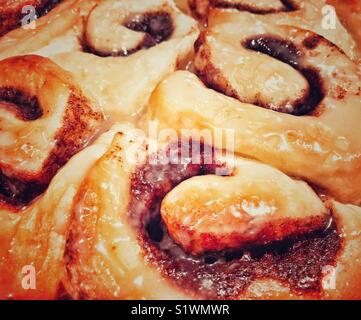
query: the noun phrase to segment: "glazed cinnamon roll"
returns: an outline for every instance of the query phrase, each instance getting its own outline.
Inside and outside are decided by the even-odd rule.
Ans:
[[[4,59],[13,56],[31,54],[36,54],[48,57],[57,53],[81,50],[81,46],[78,38],[82,33],[84,20],[88,15],[97,2],[96,0],[87,1],[81,0],[64,0],[46,15],[36,20],[36,29],[31,29],[17,28],[0,38],[0,59]]]
[[[120,1],[108,0],[98,5],[91,13],[88,19],[84,34],[84,43],[85,49],[96,55],[103,56],[128,56],[142,49],[146,49],[173,38],[181,37],[188,34],[194,24],[189,18],[181,14],[176,8],[173,2],[161,0],[149,0],[136,2],[131,0],[125,1]]]
[[[151,99],[149,112],[150,118],[159,120],[162,126],[176,128],[218,128],[235,130],[235,151],[273,165],[293,176],[300,177],[319,187],[339,200],[348,203],[361,203],[359,187],[361,179],[360,172],[361,136],[358,132],[358,121],[361,117],[360,104],[361,83],[357,65],[348,59],[343,52],[334,45],[316,34],[291,27],[270,25],[259,21],[255,24],[252,17],[239,24],[222,24],[213,27],[204,32],[197,42],[195,64],[196,71],[206,85],[220,92],[207,89],[196,76],[185,72],[180,72],[170,76],[155,91]]]
[[[44,191],[54,174],[76,153],[86,146],[99,131],[103,120],[102,112],[87,99],[69,74],[49,60],[38,56],[20,56],[0,61],[0,106],[2,110],[0,118],[0,201],[7,206],[21,206],[27,204]]]
[[[136,131],[122,131],[115,135],[112,145],[107,152],[91,169],[79,189],[73,208],[73,216],[65,256],[67,279],[64,286],[71,297],[78,299],[190,299],[293,298],[360,298],[359,286],[361,280],[357,267],[349,265],[360,258],[360,234],[353,232],[360,228],[360,208],[342,205],[327,199],[323,202],[306,183],[290,178],[270,166],[237,157],[232,160],[219,154],[216,150],[201,144],[197,147],[188,141],[159,145],[156,153],[152,153],[147,140]],[[326,285],[331,271],[335,272],[335,287]]]
[[[197,22],[191,18],[181,13],[171,0],[150,0],[144,1],[122,0],[109,0],[101,2],[97,5],[96,1],[87,1],[80,0],[62,4],[64,8],[61,15],[49,15],[43,19],[53,19],[48,28],[59,35],[50,39],[46,28],[38,30],[34,36],[29,38],[39,44],[36,48],[33,44],[23,45],[11,44],[11,40],[3,39],[3,44],[7,48],[0,57],[19,54],[19,50],[29,52],[48,57],[65,69],[72,73],[77,81],[87,92],[91,92],[92,96],[103,109],[108,118],[112,121],[130,119],[137,115],[145,106],[153,89],[160,80],[173,71],[193,54],[193,46],[198,34]],[[13,36],[17,39],[16,44],[27,33],[17,29]],[[62,24],[65,19],[67,27]],[[69,6],[74,10],[69,11]]]
[[[216,0],[212,1],[195,0],[195,7],[209,3],[203,10],[207,18],[208,26],[223,23],[233,23],[231,22],[241,23],[245,18],[245,24],[250,15],[256,21],[292,26],[308,30],[321,35],[341,48],[353,60],[359,59],[360,56],[356,48],[356,43],[340,22],[336,14],[331,17],[335,19],[333,27],[325,26],[325,15],[326,1],[322,0],[316,0],[306,1],[302,0],[284,1],[246,1],[240,0],[220,1]]]
[[[165,76],[176,69],[180,63],[193,53],[193,45],[198,34],[197,23],[179,11],[171,0],[152,0],[136,2],[132,1],[111,1],[102,2],[90,14],[85,27],[82,46],[86,53],[82,52],[58,55],[53,57],[56,62],[76,75],[77,80],[93,93],[107,114],[112,120],[121,118],[122,119],[136,115],[144,108],[154,87]],[[105,14],[108,18],[104,19]]]
[[[358,123],[361,118],[361,75],[354,41],[336,18],[336,30],[322,28],[323,0],[262,1],[244,0],[65,0],[36,22],[36,30],[17,28],[0,37],[0,233],[0,299],[354,299],[360,299],[361,274],[359,270],[361,255],[361,136]],[[24,267],[35,271],[36,286],[31,291],[24,287]],[[162,131],[157,141],[150,139],[140,129],[155,123]],[[101,136],[114,123],[119,123]],[[229,145],[230,134],[235,139]]]
[[[21,25],[21,22],[25,15],[26,15],[27,11],[23,12],[23,7],[30,6],[34,8],[36,16],[39,17],[44,15],[50,11],[60,0],[18,0],[14,1],[10,0],[3,0],[0,4],[0,36],[16,28]]]
[[[92,146],[88,147],[73,157],[57,174],[52,180],[46,192],[30,204],[15,212],[0,208],[0,283],[0,299],[54,299],[64,298],[68,295],[64,290],[63,285],[66,274],[65,265],[63,258],[71,219],[71,212],[75,196],[81,183],[86,176],[88,171],[97,160],[104,155],[113,139],[114,132],[110,131],[101,136]],[[23,270],[28,267],[33,267],[34,286],[29,290],[26,276],[29,274]]]

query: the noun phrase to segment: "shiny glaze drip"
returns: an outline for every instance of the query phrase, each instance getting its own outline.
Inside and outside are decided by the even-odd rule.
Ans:
[[[321,78],[317,69],[303,64],[303,57],[301,52],[292,42],[272,36],[266,35],[260,35],[246,40],[241,44],[247,49],[262,53],[286,63],[301,73],[308,82],[309,84],[309,88],[303,97],[293,102],[291,110],[285,106],[278,106],[277,110],[281,112],[287,113],[299,116],[306,115],[314,112],[317,107],[324,98],[325,96]],[[271,108],[272,106],[265,104],[262,100],[257,100],[252,102],[260,107]],[[318,43],[312,40],[312,43],[309,41],[305,44],[314,46]]]
[[[334,224],[326,230],[321,230],[308,235],[292,239],[288,239],[265,246],[253,247],[243,250],[239,250],[216,252],[209,252],[197,257],[188,254],[172,240],[160,216],[160,209],[161,203],[167,193],[183,181],[197,175],[215,174],[220,170],[224,173],[228,172],[225,165],[215,161],[211,164],[204,165],[205,154],[203,148],[201,155],[201,160],[199,164],[173,164],[161,165],[161,157],[155,165],[145,164],[138,167],[132,176],[131,197],[128,213],[131,224],[137,231],[146,260],[159,268],[163,275],[174,283],[188,294],[198,298],[217,299],[235,299],[246,290],[256,279],[273,279],[278,280],[288,286],[296,293],[309,293],[317,295],[321,292],[322,271],[325,266],[334,265],[337,254],[341,246],[341,240]],[[181,153],[178,149],[179,158]]]

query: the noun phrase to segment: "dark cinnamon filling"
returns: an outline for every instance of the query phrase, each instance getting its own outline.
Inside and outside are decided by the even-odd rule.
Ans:
[[[269,35],[261,35],[248,39],[241,44],[247,49],[263,53],[288,64],[302,74],[309,84],[309,88],[302,98],[292,102],[285,102],[284,105],[277,106],[277,111],[291,114],[299,116],[306,115],[314,112],[325,96],[321,78],[317,69],[309,66],[305,66],[303,62],[303,57],[301,52],[292,42]],[[272,109],[272,107],[259,99],[251,102],[261,107]]]
[[[141,16],[137,16],[124,24],[124,26],[134,31],[146,33],[150,38],[154,45],[158,44],[169,39],[174,31],[174,28],[171,15],[166,12],[154,12],[150,13],[147,13]]]
[[[0,88],[0,108],[4,108],[14,113],[16,117],[24,121],[31,121],[35,120],[39,118],[43,115],[43,111],[36,96],[32,96],[19,89],[8,87]]]
[[[304,39],[303,44],[304,47],[310,50],[312,50],[316,49],[322,39],[322,37],[318,35],[314,34]]]
[[[174,31],[174,27],[171,15],[167,12],[152,12],[141,15],[136,15],[123,24],[127,28],[134,31],[145,33],[145,39],[134,48],[128,48],[115,52],[103,52],[95,48],[89,43],[89,39],[84,38],[83,45],[83,51],[91,53],[101,57],[114,56],[128,56],[140,50],[150,48],[160,43],[169,39]]]
[[[62,126],[57,132],[54,139],[56,143],[48,156],[39,172],[33,175],[15,173],[11,166],[7,167],[6,165],[0,167],[0,203],[16,207],[27,205],[38,196],[44,192],[53,177],[62,166],[65,165],[72,156],[87,146],[97,135],[99,131],[98,126],[103,120],[103,115],[93,111],[91,106],[86,98],[76,92],[75,88],[72,88],[72,93],[68,99],[66,111],[62,121]],[[8,109],[24,121],[36,120],[43,115],[43,110],[40,108],[37,97],[31,97],[25,93],[19,90],[10,88],[2,88],[0,91],[0,107]]]
[[[43,111],[39,104],[38,100],[36,96],[32,96],[16,88],[5,87],[0,89],[0,108],[6,109],[14,114],[18,118],[24,121],[33,121],[39,118],[43,115]],[[18,206],[22,204],[28,203],[33,199],[39,195],[45,190],[46,186],[34,182],[34,183],[27,181],[25,182],[16,178],[6,176],[0,168],[0,201],[14,206]]]
[[[28,181],[24,182],[19,179],[6,176],[0,168],[0,203],[3,202],[6,204],[17,207],[29,203],[34,199],[45,191],[47,185],[44,185],[34,182],[33,183]]]
[[[239,11],[246,11],[255,14],[266,14],[282,12],[286,12],[295,11],[299,9],[297,5],[292,1],[288,0],[280,0],[281,4],[282,2],[283,7],[282,9],[278,9],[257,7],[257,5],[246,4],[242,3],[233,3],[222,0],[211,0],[210,4],[214,7],[228,9],[235,9]]]
[[[36,9],[37,16],[38,18],[43,16],[50,12],[56,5],[63,1],[64,0],[43,0],[42,2]]]
[[[131,198],[128,212],[130,221],[138,233],[147,260],[159,268],[163,275],[169,279],[188,294],[209,299],[229,299],[236,298],[246,290],[257,279],[274,279],[280,281],[291,288],[296,294],[305,292],[318,295],[321,291],[322,271],[324,267],[335,264],[336,257],[341,246],[341,240],[334,223],[326,230],[320,230],[308,235],[292,239],[288,239],[265,246],[251,247],[246,250],[239,250],[216,252],[212,252],[196,257],[188,254],[172,240],[160,216],[160,208],[163,198],[175,187],[183,181],[197,175],[215,174],[220,168],[224,173],[225,165],[214,161],[206,164],[204,160],[210,156],[205,154],[206,148],[201,147],[200,151],[201,155],[199,164],[190,164],[190,158],[181,158],[181,152],[182,146],[178,146],[178,158],[184,160],[179,164],[162,164],[162,155],[155,164],[150,165],[149,161],[137,168],[132,177]]]

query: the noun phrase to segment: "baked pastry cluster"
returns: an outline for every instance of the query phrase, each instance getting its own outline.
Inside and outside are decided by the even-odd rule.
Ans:
[[[223,0],[65,0],[61,1],[3,1],[0,10],[0,299],[361,299],[361,71],[357,17],[348,19],[348,8],[355,12],[361,8],[353,1],[295,0],[281,1]],[[37,13],[34,29],[19,27],[24,5],[32,5]]]

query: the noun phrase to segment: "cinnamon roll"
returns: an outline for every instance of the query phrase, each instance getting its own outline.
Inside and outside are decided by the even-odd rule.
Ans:
[[[21,4],[34,4],[40,15],[35,29],[17,28],[18,21],[15,12],[0,28],[0,299],[361,299],[361,232],[361,134],[358,123],[361,118],[361,77],[358,52],[354,40],[335,16],[336,29],[322,28],[325,0],[261,0],[65,0],[55,6],[58,1],[8,1],[8,8],[0,6],[0,20],[5,10],[18,12]],[[24,268],[33,270],[36,286],[30,290],[26,289]],[[147,136],[142,129],[155,123],[161,131],[157,138]],[[346,25],[358,37],[351,19]],[[343,18],[342,6],[336,5]]]
[[[16,212],[10,211],[4,208],[0,208],[0,293],[0,299],[48,299],[65,298],[67,294],[64,290],[63,285],[66,274],[65,265],[63,258],[71,219],[71,211],[77,191],[88,171],[97,160],[102,157],[109,147],[114,135],[113,130],[101,136],[92,146],[88,147],[73,157],[57,174],[52,180],[46,192],[29,205]],[[32,267],[34,272],[34,287],[28,290],[24,283],[27,273],[22,272],[26,266]]]
[[[99,131],[103,120],[103,113],[87,99],[69,74],[48,59],[37,56],[20,56],[0,61],[0,106],[2,110],[0,118],[0,201],[7,206],[21,206],[27,204],[44,191],[54,174],[76,153],[86,146]]]
[[[195,25],[189,18],[179,12],[172,1],[156,0],[149,0],[136,2],[131,0],[125,1],[120,1],[108,0],[98,5],[90,14],[87,23],[84,34],[84,43],[85,49],[96,55],[103,56],[128,56],[140,50],[152,47],[162,42],[187,35]]]
[[[36,54],[48,57],[54,54],[73,51],[82,49],[78,38],[82,33],[84,20],[89,14],[93,7],[97,4],[97,0],[91,0],[87,1],[81,0],[64,0],[46,15],[36,20],[36,29],[31,29],[17,28],[0,38],[0,59],[4,59],[13,56],[31,54]]]
[[[250,15],[256,21],[261,21],[267,23],[273,23],[279,25],[284,25],[293,26],[311,31],[324,37],[338,46],[353,60],[359,59],[361,55],[357,52],[356,43],[340,22],[336,14],[331,18],[335,18],[334,25],[330,27],[324,25],[326,0],[316,0],[306,1],[302,0],[282,1],[277,0],[271,1],[217,0],[211,0],[209,6],[204,6],[208,9],[203,9],[207,17],[207,21],[209,26],[222,23],[233,23],[231,22],[241,23],[245,20],[246,25]],[[202,0],[194,0],[194,2],[199,2],[199,7],[206,2]]]
[[[0,6],[0,36],[1,36],[14,29],[21,25],[21,22],[25,15],[26,15],[27,11],[24,12],[23,8],[26,8],[26,6],[30,6],[34,8],[34,12],[37,17],[43,16],[53,8],[61,0],[18,0],[14,1],[10,0],[2,0]]]
[[[151,153],[147,140],[136,131],[123,131],[115,135],[112,145],[105,154],[90,170],[79,189],[73,208],[72,219],[65,255],[67,278],[64,286],[71,297],[78,299],[154,299],[205,298],[212,299],[271,298],[360,298],[359,286],[361,279],[357,267],[349,265],[360,258],[360,235],[354,231],[360,229],[360,208],[342,205],[330,200],[321,200],[307,184],[292,179],[270,166],[237,157],[232,160],[201,144],[196,148],[188,141],[160,145],[155,154]],[[331,269],[335,272],[336,288],[325,285]]]
[[[361,178],[360,173],[361,135],[357,132],[358,122],[361,116],[360,105],[361,83],[357,65],[347,58],[343,52],[327,40],[310,32],[290,27],[267,24],[249,17],[240,24],[223,24],[212,27],[203,33],[197,42],[195,64],[196,71],[206,85],[220,92],[207,89],[195,75],[185,72],[175,73],[162,82],[152,95],[148,114],[151,119],[158,119],[162,126],[176,128],[179,132],[181,128],[218,128],[235,130],[235,151],[240,154],[255,158],[272,165],[293,176],[300,177],[317,186],[340,201],[357,204],[361,201],[359,189]]]
[[[127,0],[87,1],[79,0],[64,3],[62,8],[57,8],[61,14],[51,13],[39,25],[49,24],[49,32],[53,31],[53,38],[49,37],[47,28],[39,29],[29,40],[35,41],[38,45],[17,45],[18,41],[27,36],[26,31],[16,30],[12,36],[18,40],[11,44],[11,40],[3,39],[3,45],[8,48],[1,54],[0,58],[21,53],[31,53],[48,57],[65,69],[72,73],[76,80],[85,91],[90,92],[98,104],[103,108],[106,115],[112,122],[126,119],[131,120],[144,108],[153,89],[160,80],[173,71],[193,54],[193,46],[198,34],[198,27],[196,21],[180,12],[172,0],[157,0],[137,1]]]

